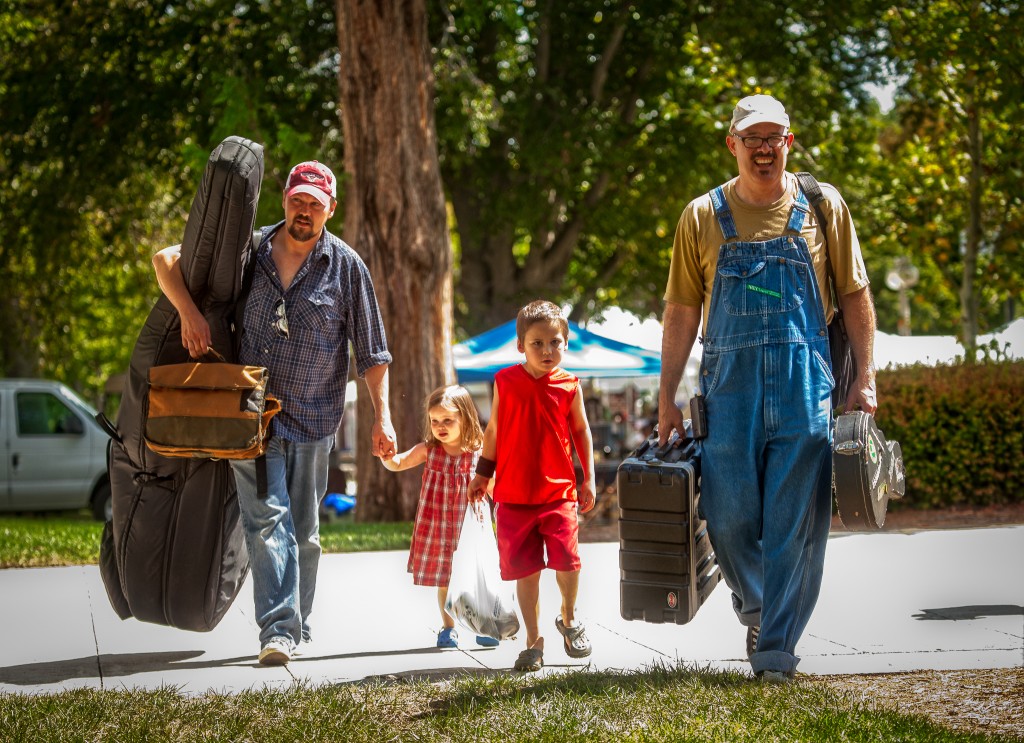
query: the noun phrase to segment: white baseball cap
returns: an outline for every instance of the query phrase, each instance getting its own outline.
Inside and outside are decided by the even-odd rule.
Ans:
[[[759,94],[746,97],[740,100],[734,109],[730,127],[730,131],[740,131],[760,123],[774,123],[788,128],[790,124],[790,119],[782,103],[770,95]]]

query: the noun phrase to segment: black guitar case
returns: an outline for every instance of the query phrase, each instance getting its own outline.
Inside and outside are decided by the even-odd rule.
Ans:
[[[109,459],[113,517],[104,528],[99,565],[109,600],[119,616],[196,631],[214,629],[235,598],[249,570],[233,475],[227,460],[167,458],[150,451],[144,443],[147,397],[147,375],[151,366],[188,362],[188,354],[181,344],[180,317],[168,299],[161,295],[141,330],[132,355],[115,431],[107,424],[113,439]],[[239,137],[228,137],[212,152],[190,210],[182,242],[180,266],[189,291],[211,327],[212,346],[230,361],[236,361],[234,313],[242,291],[243,268],[249,257],[258,198],[264,170],[262,145]]]
[[[873,531],[881,529],[884,523],[889,500],[901,498],[905,493],[905,470],[900,444],[895,441],[887,441],[871,415],[861,410],[842,414],[837,418],[833,444],[833,488],[841,521],[849,529],[855,531]]]

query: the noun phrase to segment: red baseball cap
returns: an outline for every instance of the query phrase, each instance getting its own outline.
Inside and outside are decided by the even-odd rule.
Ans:
[[[286,183],[285,192],[286,198],[298,193],[304,193],[312,195],[326,207],[330,208],[332,200],[336,200],[336,180],[334,174],[327,166],[315,161],[306,161],[294,166],[290,172]]]

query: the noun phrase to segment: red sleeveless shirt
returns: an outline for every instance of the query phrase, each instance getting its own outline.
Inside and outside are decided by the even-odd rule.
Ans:
[[[579,394],[579,379],[558,367],[540,378],[533,378],[522,364],[500,370],[494,378],[498,394],[495,503],[539,505],[562,500],[577,500],[576,479],[572,455],[571,408],[575,395]]]

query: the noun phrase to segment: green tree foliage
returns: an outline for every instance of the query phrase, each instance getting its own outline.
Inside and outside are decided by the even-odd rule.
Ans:
[[[675,220],[688,200],[735,174],[723,141],[731,106],[741,95],[768,90],[789,101],[797,121],[811,137],[845,131],[866,97],[859,87],[876,71],[877,35],[869,2],[824,7],[814,2],[752,4],[743,8],[664,1],[622,3],[587,0],[506,0],[450,3],[437,31],[438,121],[443,171],[461,247],[460,319],[466,330],[477,331],[509,318],[521,303],[538,295],[573,304],[577,319],[615,303],[646,314],[659,312]]]
[[[616,304],[646,315],[659,313],[674,224],[687,201],[734,174],[723,140],[730,108],[740,94],[776,93],[791,110],[798,144],[790,162],[841,188],[855,215],[884,329],[895,329],[895,295],[882,287],[892,259],[909,255],[922,271],[913,306],[914,332],[948,333],[959,328],[969,234],[978,246],[974,283],[981,332],[1018,315],[1022,282],[1020,164],[1022,36],[1013,28],[1019,2],[848,0],[745,3],[613,2],[609,0],[455,0],[430,4],[440,148],[457,254],[457,319],[466,333],[506,320],[522,301],[540,295],[571,304],[578,320]],[[96,390],[108,374],[124,369],[139,326],[157,291],[148,258],[155,250],[178,240],[207,153],[227,134],[245,135],[266,145],[267,169],[258,223],[280,217],[278,192],[291,162],[316,157],[341,170],[336,13],[332,0],[172,0],[157,4],[131,0],[7,0],[0,10],[0,306],[0,373],[56,376],[81,390]],[[896,110],[884,116],[862,87],[890,76],[899,84]]]
[[[18,319],[0,326],[0,371],[6,375],[52,376],[94,393],[108,375],[125,368],[137,333],[158,291],[148,260],[155,250],[180,240],[187,211],[209,152],[227,134],[239,134],[264,143],[269,157],[260,217],[276,219],[281,207],[277,195],[292,160],[310,157],[333,160],[341,147],[337,113],[337,54],[332,3],[186,1],[152,3],[135,0],[15,0],[0,8],[0,220],[0,294],[5,316]]]
[[[1024,214],[1020,185],[1024,179],[1020,158],[1024,134],[1019,124],[1024,100],[1024,43],[1016,26],[1020,11],[1019,2],[990,2],[979,0],[917,0],[892,6],[882,16],[896,79],[900,81],[893,126],[880,141],[882,158],[874,179],[891,192],[885,200],[890,207],[884,239],[923,269],[914,310],[915,329],[942,333],[957,332],[966,346],[974,346],[976,335],[1011,320],[1021,300],[1024,271],[1021,248]]]

